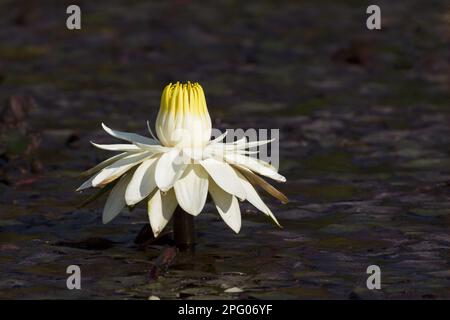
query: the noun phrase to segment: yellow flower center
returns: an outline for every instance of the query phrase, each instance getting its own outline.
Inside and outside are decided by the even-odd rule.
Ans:
[[[165,87],[162,94],[160,108],[156,123],[156,130],[158,137],[164,146],[196,147],[203,146],[209,141],[211,133],[211,120],[207,108],[204,92],[200,84],[188,82],[184,84],[178,82],[175,84],[170,84]]]

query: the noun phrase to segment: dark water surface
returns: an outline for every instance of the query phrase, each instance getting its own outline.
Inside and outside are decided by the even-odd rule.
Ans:
[[[450,298],[450,149],[450,128],[448,48],[450,12],[445,1],[410,1],[378,1],[382,9],[382,30],[374,32],[365,29],[365,3],[357,1],[286,1],[282,6],[274,1],[215,1],[215,8],[188,1],[134,1],[82,2],[82,31],[68,31],[65,27],[65,1],[2,1],[0,11],[9,13],[0,22],[0,95],[3,108],[11,96],[22,95],[34,98],[36,106],[24,120],[27,130],[3,129],[0,168],[0,298],[70,298],[146,299],[152,295],[165,298],[204,299],[208,298],[307,299]],[[109,155],[107,151],[94,150],[88,141],[115,142],[100,129],[101,121],[116,129],[145,134],[145,120],[155,121],[161,90],[168,81],[198,80],[205,89],[210,113],[216,128],[280,128],[280,171],[289,181],[278,186],[291,200],[287,206],[265,197],[284,228],[279,229],[247,203],[242,204],[243,227],[237,236],[222,221],[210,203],[196,220],[198,241],[195,255],[177,254],[170,264],[163,259],[171,253],[163,241],[144,247],[132,242],[147,221],[144,206],[122,214],[107,226],[100,223],[104,198],[86,208],[76,208],[87,196],[75,194],[74,190],[82,181],[77,175]],[[82,268],[82,290],[66,290],[66,269],[72,263]],[[374,263],[382,269],[382,290],[366,289],[366,268]],[[24,151],[34,132],[41,140],[31,151]],[[231,286],[243,289],[241,293],[225,293]]]

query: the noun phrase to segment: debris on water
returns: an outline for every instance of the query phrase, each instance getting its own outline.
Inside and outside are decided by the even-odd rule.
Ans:
[[[161,253],[157,258],[152,261],[152,266],[150,270],[149,275],[150,280],[156,280],[160,275],[168,270],[168,269],[173,263],[177,254],[177,249],[174,247],[167,247],[163,249]]]
[[[353,300],[359,300],[362,298],[355,292],[353,291],[349,293],[348,298],[348,299]]]
[[[80,138],[78,134],[72,133],[67,138],[65,144],[68,148],[75,149],[79,148],[80,146]]]
[[[55,245],[56,246],[68,247],[89,250],[105,250],[110,248],[114,246],[115,242],[112,241],[104,238],[93,237],[83,240],[74,242],[64,241],[57,242]]]
[[[354,40],[349,43],[348,46],[340,48],[332,54],[332,60],[334,61],[357,65],[366,65],[369,63],[370,55],[369,43],[361,40]]]
[[[24,176],[39,173],[43,170],[43,166],[36,154],[41,142],[40,136],[37,131],[32,129],[30,122],[31,114],[37,107],[35,100],[29,96],[19,96],[13,95],[3,107],[0,106],[0,156],[2,160],[0,162],[0,180],[8,182],[12,182],[16,183],[18,179],[23,179]],[[24,180],[29,182],[33,180],[27,181],[28,177]],[[27,184],[22,181],[20,184]]]
[[[20,247],[16,245],[8,244],[4,244],[0,245],[0,251],[9,251],[20,250]]]
[[[243,289],[236,287],[231,287],[233,288],[229,288],[223,291],[226,293],[240,293],[244,291]]]

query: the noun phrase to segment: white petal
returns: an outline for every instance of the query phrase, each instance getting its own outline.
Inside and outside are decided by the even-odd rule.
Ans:
[[[241,139],[231,143],[221,143],[223,142],[210,143],[207,147],[207,149],[212,149],[213,152],[218,154],[222,154],[226,152],[227,151],[235,152],[242,149],[242,150],[245,149],[246,141],[246,137],[241,138]]]
[[[100,149],[112,151],[139,151],[140,149],[139,147],[133,144],[97,144],[91,141],[91,144]]]
[[[227,131],[226,131],[214,139],[209,142],[209,144],[214,144],[219,142],[223,140],[227,134]]]
[[[92,184],[92,182],[96,176],[97,175],[94,175],[84,182],[81,186],[76,189],[76,191],[81,191],[88,188],[93,187]]]
[[[236,172],[246,192],[246,200],[250,202],[251,204],[264,213],[274,220],[273,221],[277,224],[277,225],[281,227],[279,223],[271,211],[267,206],[262,200],[259,195],[255,189],[251,184],[241,173],[237,172]]]
[[[150,222],[151,227],[155,237],[157,237],[166,225],[171,218],[175,209],[178,205],[173,188],[167,192],[163,193],[158,189],[150,199],[148,203],[148,214]]]
[[[237,150],[236,152],[239,154],[248,155],[257,154],[260,152],[258,151],[242,150]]]
[[[150,123],[148,120],[146,121],[148,130],[153,139],[159,144],[160,144],[159,141],[153,133],[151,129]]]
[[[258,185],[268,193],[279,200],[283,203],[285,204],[289,202],[288,198],[280,191],[271,185],[261,177],[250,170],[241,166],[237,165],[233,165],[237,172],[241,173],[252,185]]]
[[[228,164],[212,158],[208,158],[199,162],[205,168],[208,173],[217,184],[221,188],[225,191],[233,195],[235,195],[241,199],[245,199],[245,191],[234,169]]]
[[[244,138],[232,143],[224,143],[223,146],[225,150],[229,151],[242,150],[259,146],[273,142],[275,139],[256,141],[251,141],[247,143],[245,139],[246,138]]]
[[[150,153],[146,152],[141,153],[132,154],[121,159],[117,161],[111,165],[105,168],[93,179],[92,184],[94,187],[111,182],[133,167],[141,162],[146,158],[150,157]]]
[[[202,210],[206,201],[208,190],[208,175],[204,168],[196,163],[187,167],[180,179],[175,182],[174,187],[175,192],[178,203],[182,207],[184,211],[193,215],[198,215]]]
[[[171,150],[171,148],[162,146],[163,145],[152,145],[144,144],[137,142],[134,143],[134,144],[141,149],[147,151],[151,152],[155,154],[160,153],[167,152]]]
[[[126,156],[126,155],[130,155],[129,154],[125,152],[120,154],[119,154],[107,159],[88,170],[87,170],[80,175],[84,176],[88,176],[93,174],[108,166],[118,160]]]
[[[149,195],[156,187],[155,173],[157,158],[151,158],[144,161],[136,170],[127,188],[125,195],[125,200],[128,205],[133,205],[139,202]]]
[[[247,141],[247,137],[245,136],[240,139],[231,143],[226,143],[227,146],[232,146],[230,145],[239,146],[243,146],[245,145]]]
[[[247,142],[245,137],[241,138],[241,139],[231,143],[223,143],[223,148],[224,146],[225,150],[231,151],[236,150],[241,150],[255,147],[270,143],[274,141],[275,140],[274,138],[269,140],[253,141]]]
[[[210,180],[209,187],[209,191],[219,213],[224,221],[231,229],[237,233],[240,231],[241,225],[241,215],[238,201],[236,197],[224,191],[214,183],[214,181]]]
[[[168,152],[164,153],[159,159],[156,166],[155,178],[157,186],[163,191],[166,191],[173,187],[174,183],[180,178],[183,173],[187,165],[185,160],[180,154],[180,150],[173,148]]]
[[[204,152],[204,148],[202,147],[186,147],[182,149],[182,154],[187,158],[188,158],[192,159],[194,163],[198,163],[201,159],[203,159],[205,155]]]
[[[102,126],[105,131],[112,136],[117,138],[131,142],[138,142],[140,143],[153,145],[154,144],[158,144],[158,142],[153,139],[142,136],[138,134],[119,131],[113,130],[109,128],[103,123],[102,122]]]
[[[239,165],[258,173],[259,174],[273,179],[277,181],[284,182],[286,181],[286,178],[278,173],[277,173],[275,168],[269,164],[261,160],[235,153],[228,153],[230,154],[225,154],[224,159],[228,162]]]
[[[225,152],[224,144],[219,142],[220,143],[215,143],[207,145],[204,149],[203,152],[204,158],[214,157],[219,159],[223,159],[223,155]]]
[[[273,142],[276,139],[274,138],[269,140],[254,141],[248,142],[249,143],[245,144],[245,148],[250,148],[254,147],[259,146]]]
[[[246,150],[246,148],[255,147],[252,145],[246,144],[248,145],[237,146],[233,144],[220,143],[210,144],[204,149],[204,153],[205,157],[213,157],[217,159],[224,159],[224,155],[229,153],[234,154],[234,153],[247,155],[254,154],[258,154],[260,151],[252,150]]]
[[[120,180],[114,187],[111,191],[107,199],[106,203],[104,207],[102,218],[104,224],[108,223],[116,217],[122,210],[125,206],[125,197],[124,199],[126,188],[131,178],[131,175],[125,175]]]

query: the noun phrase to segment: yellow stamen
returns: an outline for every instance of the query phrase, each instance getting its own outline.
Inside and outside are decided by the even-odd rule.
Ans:
[[[205,96],[202,87],[197,83],[188,82],[184,83],[177,82],[168,84],[164,89],[161,98],[161,104],[157,119],[156,128],[157,134],[161,141],[166,145],[171,146],[180,144],[192,146],[201,145],[209,141],[211,130],[211,120],[208,113]],[[184,132],[179,131],[184,129]]]

